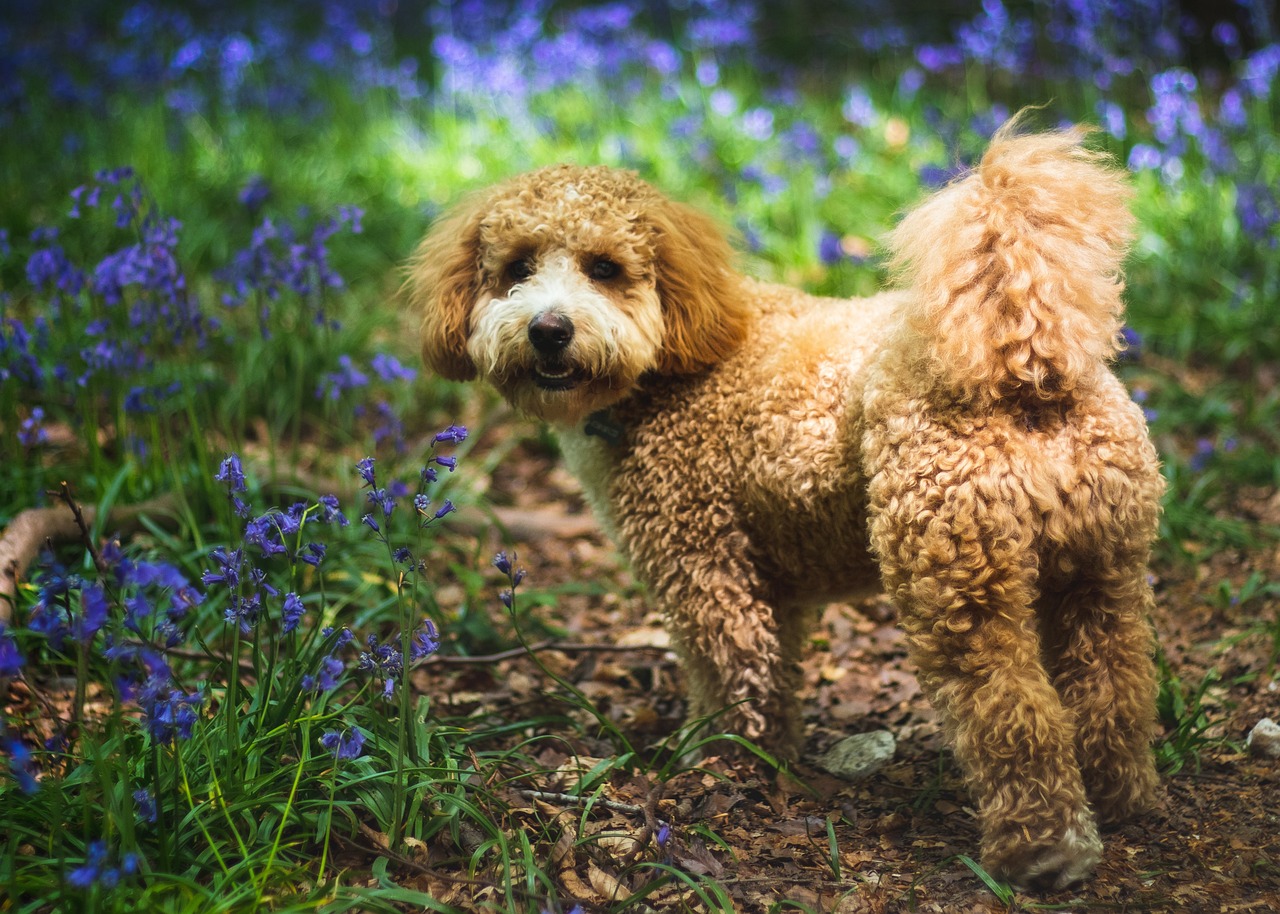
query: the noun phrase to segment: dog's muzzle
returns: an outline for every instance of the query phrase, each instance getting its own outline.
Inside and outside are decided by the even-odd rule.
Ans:
[[[535,372],[535,383],[544,390],[567,390],[576,386],[580,379],[580,372],[574,370],[564,359],[565,353],[573,339],[575,330],[573,323],[567,316],[553,312],[542,312],[534,317],[527,326],[527,334],[531,345],[538,356]]]

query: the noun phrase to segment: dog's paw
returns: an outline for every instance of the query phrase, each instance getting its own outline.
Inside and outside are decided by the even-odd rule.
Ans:
[[[1059,890],[1084,880],[1091,874],[1101,858],[1103,846],[1092,817],[1085,814],[1055,838],[1044,842],[1028,843],[1024,841],[1008,847],[1004,853],[990,852],[983,857],[989,871],[1021,890]]]

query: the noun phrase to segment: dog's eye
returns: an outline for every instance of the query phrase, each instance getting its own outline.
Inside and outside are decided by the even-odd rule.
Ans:
[[[594,279],[601,280],[609,280],[618,276],[621,272],[621,267],[613,261],[606,258],[598,258],[592,263],[590,269],[591,275]]]
[[[505,269],[505,274],[510,281],[518,283],[528,279],[534,274],[534,266],[531,258],[526,256],[517,259],[510,262]]]

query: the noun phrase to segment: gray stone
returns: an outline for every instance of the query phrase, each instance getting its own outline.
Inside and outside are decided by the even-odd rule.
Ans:
[[[1269,718],[1263,718],[1255,726],[1249,734],[1246,741],[1246,746],[1254,755],[1269,758],[1280,758],[1280,725]]]
[[[836,776],[850,780],[860,780],[879,770],[893,758],[896,750],[896,739],[890,731],[882,730],[852,735],[835,744],[823,755],[816,760],[818,765]]]

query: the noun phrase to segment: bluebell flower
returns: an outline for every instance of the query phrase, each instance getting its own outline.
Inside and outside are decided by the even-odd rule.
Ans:
[[[137,872],[139,861],[137,855],[131,852],[124,854],[119,865],[108,865],[109,856],[105,842],[96,839],[87,846],[85,862],[68,873],[67,880],[72,887],[86,890],[98,885],[104,889],[111,889],[118,885],[122,877],[132,875]]]
[[[37,406],[32,408],[29,415],[21,421],[17,435],[18,441],[24,448],[29,449],[43,445],[48,442],[48,434],[44,425],[45,413],[42,407]]]
[[[227,456],[221,463],[218,471],[214,476],[215,481],[222,482],[226,488],[229,496],[232,500],[235,511],[239,516],[247,516],[248,506],[235,494],[247,490],[247,482],[239,456],[233,453]]]
[[[1121,353],[1121,360],[1135,362],[1140,360],[1143,352],[1143,338],[1136,330],[1128,326],[1124,326],[1121,330],[1121,338],[1123,346]]]
[[[297,560],[317,568],[325,556],[327,549],[326,544],[319,542],[308,542],[297,555]]]
[[[350,356],[343,353],[339,358],[339,371],[325,374],[321,383],[317,388],[315,394],[317,398],[324,399],[337,400],[347,391],[368,386],[370,379],[366,374],[356,368]]]
[[[317,518],[318,522],[327,524],[336,522],[343,528],[350,523],[341,510],[338,498],[331,494],[322,496],[318,499],[318,503],[322,510]]]
[[[316,675],[306,674],[302,680],[302,686],[304,690],[329,692],[337,688],[342,674],[345,668],[344,663],[332,653],[322,659]],[[335,651],[339,648],[335,647]]]
[[[375,460],[371,457],[367,457],[357,462],[356,467],[358,473],[366,485],[371,486],[375,486],[375,471],[374,466]]]
[[[251,213],[257,213],[269,199],[271,195],[271,188],[267,181],[260,175],[252,175],[238,193],[238,201]]]
[[[456,507],[453,502],[447,498],[438,510],[437,508],[432,520],[439,520],[452,512],[456,511]]]
[[[262,552],[264,556],[268,556],[287,553],[287,549],[282,540],[282,520],[286,517],[279,512],[272,510],[246,523],[244,537],[246,543],[257,546]]]
[[[412,368],[404,366],[393,356],[383,353],[376,353],[371,360],[370,367],[381,380],[389,382],[398,381],[412,381],[416,376],[416,371]]]
[[[376,533],[381,533],[381,529],[378,523],[371,514],[364,514],[361,519],[363,523],[371,528]]]
[[[328,731],[320,738],[321,745],[339,760],[350,760],[359,757],[362,753],[365,737],[363,733],[357,728],[354,727],[346,733],[334,730]]]
[[[434,436],[433,441],[437,443],[447,442],[450,443],[460,443],[466,440],[469,431],[463,426],[451,425]]]
[[[845,259],[845,254],[842,247],[840,236],[828,229],[824,230],[819,240],[819,257],[824,264],[833,265]]]
[[[431,619],[426,619],[411,638],[410,653],[410,660],[419,660],[437,651],[441,645],[437,629]]]
[[[132,794],[139,818],[146,822],[154,824],[157,820],[157,809],[154,797],[148,789],[139,789]]]
[[[105,592],[99,584],[90,584],[81,589],[81,613],[70,616],[69,633],[82,644],[87,645],[106,622],[109,614],[109,605]]]
[[[1280,220],[1280,198],[1273,187],[1265,183],[1241,182],[1236,185],[1236,215],[1242,229],[1248,237],[1254,240],[1265,240],[1270,238],[1274,244],[1273,229]]]
[[[376,488],[366,493],[366,499],[373,507],[381,509],[382,514],[384,518],[390,517],[394,510],[395,506],[395,499],[385,488]]]
[[[0,620],[0,678],[11,678],[19,676],[25,664],[25,660],[12,634],[8,631],[4,622]]]
[[[874,103],[865,88],[860,85],[854,85],[848,91],[841,109],[844,119],[852,125],[865,128],[874,125],[878,116]]]
[[[232,594],[224,611],[224,621],[236,624],[239,628],[242,634],[248,634],[257,623],[261,615],[262,610],[260,594],[255,592],[245,596]]]
[[[243,549],[237,549],[229,552],[220,547],[211,551],[211,556],[218,565],[217,571],[205,571],[202,575],[202,582],[207,586],[214,584],[223,584],[228,591],[238,590],[243,562]]]
[[[774,114],[768,108],[757,107],[749,110],[744,113],[741,124],[743,132],[748,138],[762,142],[770,139],[774,133]]]
[[[93,886],[100,878],[107,855],[107,849],[104,841],[96,840],[87,845],[85,863],[69,872],[67,879],[69,883],[75,888],[87,889]]]
[[[39,783],[32,771],[32,755],[30,749],[22,742],[14,737],[5,742],[5,748],[10,758],[10,771],[22,791],[27,794],[33,794],[39,790]]]
[[[1133,146],[1126,163],[1128,168],[1133,171],[1149,170],[1159,168],[1163,160],[1163,156],[1158,149],[1148,144],[1139,143]]]
[[[305,612],[305,608],[300,597],[295,593],[291,592],[285,595],[282,612],[283,625],[281,630],[286,634],[295,630]]]
[[[1189,468],[1196,473],[1203,472],[1210,464],[1216,452],[1215,444],[1211,439],[1202,437],[1197,440],[1195,448],[1189,460]]]
[[[198,719],[197,710],[203,703],[203,697],[200,692],[187,693],[178,689],[169,689],[166,695],[147,696],[151,699],[145,702],[143,709],[152,738],[158,743],[166,745],[172,743],[175,739],[187,740],[191,738],[194,726]]]
[[[396,549],[393,555],[393,560],[398,563],[407,565],[413,563],[413,556],[411,551],[406,547],[401,547]]]

